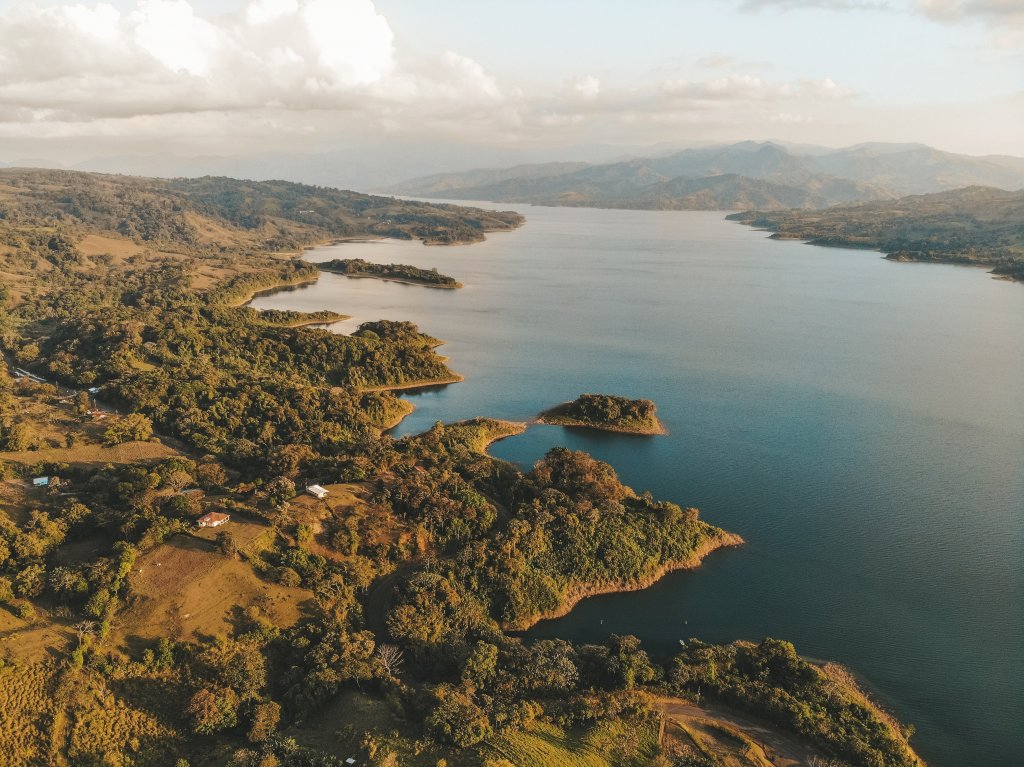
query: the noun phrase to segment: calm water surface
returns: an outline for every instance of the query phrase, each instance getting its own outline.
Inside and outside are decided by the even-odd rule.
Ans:
[[[713,640],[789,638],[804,655],[841,661],[860,674],[877,697],[918,730],[914,743],[935,767],[1018,767],[1024,764],[1024,288],[964,267],[886,263],[877,253],[772,241],[760,232],[722,220],[722,214],[523,208],[528,225],[474,246],[439,248],[395,241],[352,243],[313,251],[311,260],[352,257],[438,268],[467,285],[458,292],[324,274],[316,285],[257,299],[256,308],[331,309],[354,316],[334,329],[347,333],[367,319],[409,319],[448,343],[442,350],[467,382],[409,396],[418,409],[396,431],[397,435],[420,432],[434,423],[482,415],[521,420],[586,391],[655,399],[670,436],[646,438],[537,426],[492,448],[497,456],[529,466],[555,444],[582,449],[612,463],[629,485],[702,510],[705,519],[745,536],[748,546],[712,556],[698,572],[673,574],[645,592],[592,598],[565,618],[536,626],[530,635],[592,641],[614,633],[636,633],[654,650],[671,651],[686,636]]]

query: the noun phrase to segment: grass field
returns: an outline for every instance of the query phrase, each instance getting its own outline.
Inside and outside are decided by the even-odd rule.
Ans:
[[[0,762],[7,767],[33,767],[50,764],[51,742],[51,731],[57,707],[52,693],[55,680],[54,667],[50,664],[40,663],[22,666],[8,666],[0,669]]]
[[[658,727],[656,723],[649,722],[635,726],[624,723],[602,723],[585,730],[564,730],[552,725],[536,724],[531,729],[495,738],[487,742],[485,751],[489,757],[505,759],[518,767],[623,767],[647,764],[657,751]]]
[[[198,535],[177,535],[137,560],[129,578],[129,596],[118,622],[117,637],[129,642],[166,637],[178,640],[190,640],[230,633],[237,616],[248,608],[256,607],[279,627],[289,627],[299,619],[308,605],[312,595],[305,589],[287,587],[261,579],[248,562],[221,554],[213,539],[219,530],[231,532],[242,551],[253,545],[259,546],[262,537],[270,529],[261,523],[233,517],[231,522],[216,531],[207,530]]]
[[[157,461],[179,455],[179,451],[159,441],[130,442],[110,447],[94,444],[77,445],[69,448],[49,448],[12,452],[0,452],[0,460],[22,465],[34,465],[38,463],[65,463],[76,466],[89,467],[101,467],[107,464],[126,464]]]
[[[185,742],[167,723],[180,719],[180,702],[185,697],[178,686],[163,680],[143,678],[106,682],[92,673],[84,672],[77,681],[75,694],[66,714],[65,736],[67,740],[66,751],[71,764],[117,764],[117,755],[126,752],[130,755],[132,767],[155,767],[173,763],[168,750]]]

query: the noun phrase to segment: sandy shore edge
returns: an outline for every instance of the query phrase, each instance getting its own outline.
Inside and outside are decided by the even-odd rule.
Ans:
[[[734,533],[721,530],[704,539],[687,558],[664,564],[648,577],[635,581],[594,584],[569,591],[565,595],[565,603],[555,610],[538,615],[525,624],[505,626],[506,631],[525,631],[542,621],[559,618],[569,614],[580,602],[587,598],[600,595],[631,592],[644,590],[671,573],[683,570],[690,570],[698,568],[707,556],[720,549],[742,546],[746,543],[742,537]]]

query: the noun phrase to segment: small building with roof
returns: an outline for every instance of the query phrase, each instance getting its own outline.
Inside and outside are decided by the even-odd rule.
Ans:
[[[219,512],[210,512],[198,518],[197,523],[200,528],[214,527],[218,527],[230,521],[230,516],[231,515]]]
[[[307,493],[321,500],[327,497],[329,491],[323,487],[317,484],[306,487]]]

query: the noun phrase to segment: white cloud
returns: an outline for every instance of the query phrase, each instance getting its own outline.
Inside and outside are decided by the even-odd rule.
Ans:
[[[40,7],[26,2],[0,14],[0,115],[16,113],[23,120],[88,123],[107,118],[213,111],[264,110],[362,110],[369,120],[375,111],[393,109],[396,104],[419,104],[426,112],[446,102],[501,99],[499,85],[475,61],[451,52],[403,69],[396,64],[393,31],[371,0],[252,0],[237,15],[204,19],[187,0],[140,0],[132,12],[122,13],[108,3]]]
[[[592,75],[572,77],[567,84],[564,93],[567,98],[584,102],[592,102],[597,99],[601,92],[601,83],[599,79]]]
[[[669,98],[696,101],[720,101],[724,102],[747,101],[771,101],[807,98],[821,100],[847,99],[855,95],[854,90],[838,84],[830,78],[818,79],[805,78],[795,82],[783,82],[768,80],[749,74],[731,74],[727,76],[701,81],[670,79],[663,82],[662,91]]]
[[[883,0],[740,0],[739,9],[746,11],[758,11],[768,8],[777,8],[783,10],[808,9],[820,9],[842,11],[868,9],[872,10],[887,9],[891,7],[890,3]]]
[[[1017,24],[1024,23],[1024,4],[1019,0],[916,0],[916,8],[930,18],[940,21],[956,21],[969,18],[976,18],[992,24],[1012,23]]]
[[[841,124],[875,127],[878,121],[861,122],[856,115],[871,109],[871,99],[820,73],[812,77],[781,79],[768,63],[735,57],[725,50],[692,59],[672,72],[687,73],[665,81],[663,69],[623,82],[612,69],[588,73],[531,84],[502,82],[477,61],[453,50],[414,54],[395,34],[372,0],[239,0],[238,12],[221,17],[202,13],[200,0],[140,0],[128,11],[110,4],[38,0],[0,10],[0,132],[8,158],[15,143],[26,146],[37,140],[122,149],[120,139],[148,149],[187,146],[213,153],[285,148],[297,151],[394,135],[517,144],[638,143],[687,137],[722,140],[746,138],[768,126],[797,141],[830,135]],[[947,22],[1017,18],[1017,0],[892,0],[900,9]],[[745,7],[808,7],[844,9],[865,4],[835,0],[747,0]]]

